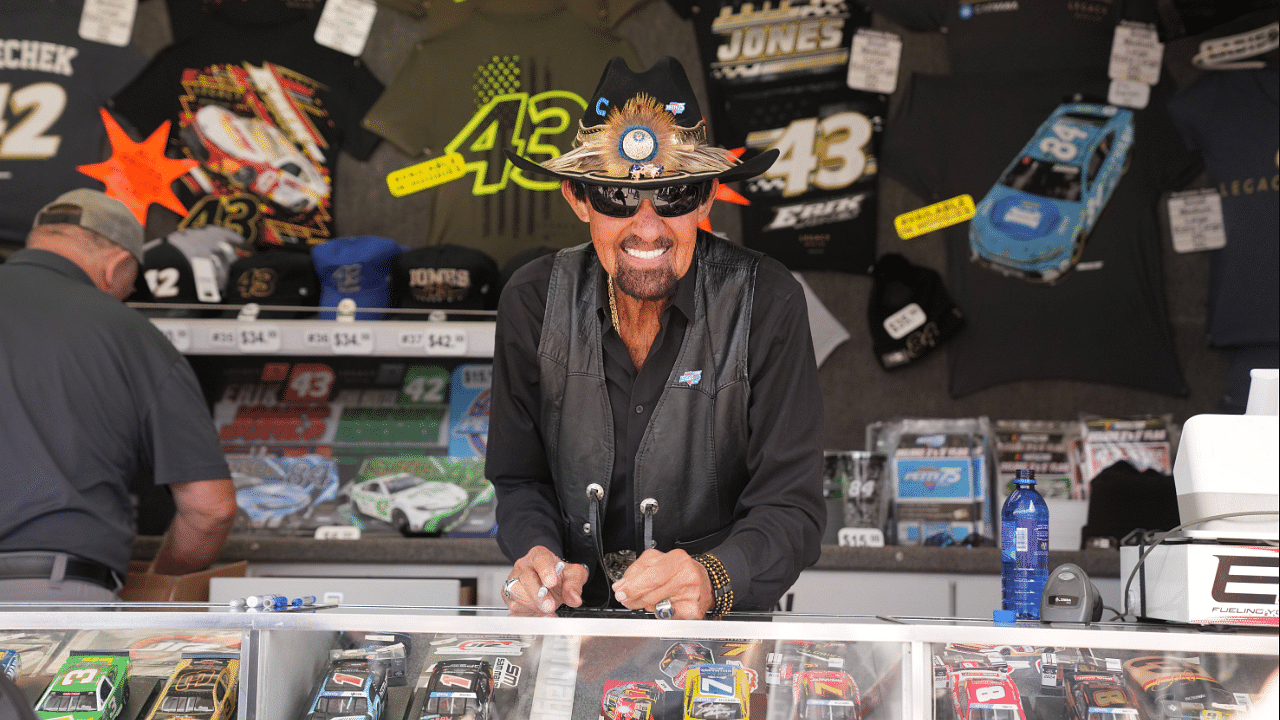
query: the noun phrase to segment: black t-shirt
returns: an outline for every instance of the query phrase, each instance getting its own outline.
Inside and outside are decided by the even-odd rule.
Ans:
[[[742,210],[744,245],[768,254],[792,269],[824,269],[866,273],[875,260],[877,157],[887,106],[887,96],[850,89],[846,82],[849,52],[856,29],[869,25],[869,14],[858,2],[798,2],[772,9],[739,0],[712,0],[687,3],[680,9],[693,19],[707,84],[711,125],[717,144],[731,149],[745,148],[744,159],[776,147],[781,155],[767,173],[743,183],[740,190],[748,203]]]
[[[232,229],[259,246],[305,247],[327,241],[333,234],[333,174],[339,149],[359,159],[368,159],[379,138],[360,126],[360,120],[384,88],[359,60],[313,42],[314,20],[307,17],[286,24],[209,24],[207,31],[163,49],[136,80],[114,97],[114,108],[145,135],[171,120],[169,155],[199,160],[200,166],[181,178],[179,197],[189,210],[179,227],[215,224]]]
[[[1209,179],[1220,192],[1227,245],[1214,253],[1212,261],[1208,332],[1210,344],[1221,346],[1280,342],[1280,177],[1276,167],[1280,154],[1278,97],[1280,93],[1280,75],[1274,67],[1260,70],[1208,71],[1171,101],[1169,107],[1188,144],[1203,155]]]
[[[949,288],[969,323],[950,346],[950,393],[957,397],[999,384],[1022,380],[1061,379],[1109,383],[1175,395],[1189,392],[1177,360],[1165,304],[1156,205],[1161,192],[1182,187],[1199,172],[1199,163],[1183,144],[1163,108],[1163,88],[1158,86],[1147,109],[1135,112],[1135,131],[1127,168],[1094,225],[1073,272],[1051,286],[1005,276],[971,260],[968,222],[944,230],[949,255]],[[954,77],[916,76],[884,147],[885,169],[931,202],[968,193],[979,203],[1049,115],[1072,93],[1104,97],[1107,79],[1095,73],[1039,73]]]
[[[79,38],[78,29],[82,6],[81,0],[0,2],[0,198],[0,243],[22,244],[39,209],[61,193],[78,187],[103,188],[100,182],[77,171],[76,166],[101,162],[105,133],[99,107],[143,68],[146,58],[133,46],[119,47]]]
[[[1046,70],[1053,69],[1094,69],[1106,75],[1115,28],[1122,19],[1153,23],[1157,18],[1153,0],[896,0],[865,0],[868,6],[913,31],[944,31],[952,72],[956,73]]]

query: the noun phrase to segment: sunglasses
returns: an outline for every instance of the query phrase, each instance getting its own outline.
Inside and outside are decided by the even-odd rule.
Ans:
[[[687,214],[698,208],[706,197],[709,184],[705,182],[665,186],[651,189],[639,189],[630,187],[581,184],[591,204],[598,213],[615,218],[628,218],[634,216],[639,210],[642,200],[649,199],[658,215],[664,217],[675,217]]]

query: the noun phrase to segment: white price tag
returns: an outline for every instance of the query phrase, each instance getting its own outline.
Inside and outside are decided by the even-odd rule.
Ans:
[[[860,547],[884,547],[884,538],[883,533],[880,529],[872,528],[857,528],[845,527],[838,530],[837,538],[839,546]]]
[[[377,9],[375,0],[326,0],[313,39],[319,44],[355,57],[360,57],[368,38]]]
[[[425,331],[416,330],[412,331],[401,331],[398,335],[398,347],[401,349],[412,349],[421,350],[424,348],[426,335]]]
[[[217,303],[221,302],[221,293],[212,260],[206,257],[194,257],[189,259],[195,281],[198,299],[202,302]]]
[[[1108,104],[1138,109],[1146,108],[1150,98],[1151,86],[1139,81],[1122,79],[1113,79],[1109,85],[1108,94]]]
[[[347,525],[331,525],[317,527],[314,534],[314,539],[319,540],[359,540],[361,536],[361,532],[358,527]]]
[[[236,331],[232,329],[214,329],[209,332],[209,345],[216,348],[223,348],[228,349],[237,347],[237,340]]]
[[[327,329],[315,329],[305,331],[303,337],[303,343],[305,347],[317,349],[330,347],[332,343],[331,331]]]
[[[1221,201],[1218,191],[1211,188],[1172,193],[1167,202],[1173,248],[1180,253],[1214,250],[1225,247],[1227,240],[1225,232]]]
[[[1152,24],[1124,21],[1115,28],[1108,72],[1109,78],[1133,80],[1155,86],[1159,80],[1164,45],[1159,41],[1156,27]]]
[[[424,344],[425,354],[440,356],[458,356],[466,354],[467,346],[467,333],[462,330],[429,330],[425,333]]]
[[[857,30],[852,42],[846,80],[847,86],[853,89],[886,94],[891,94],[895,91],[899,69],[902,45],[901,37],[891,33],[862,28]]]
[[[900,339],[925,324],[927,318],[923,310],[918,304],[913,302],[907,305],[891,315],[883,321],[883,326],[887,333],[895,340]]]
[[[78,30],[80,37],[87,40],[123,47],[128,45],[130,41],[137,8],[137,0],[85,0]],[[39,67],[41,71],[47,68]]]
[[[169,342],[180,352],[187,352],[190,347],[190,334],[188,326],[183,323],[178,323],[155,321],[153,324],[161,331]]]
[[[374,349],[374,334],[372,330],[367,328],[341,328],[330,331],[331,339],[331,349],[334,354],[366,355],[372,353]]]
[[[237,346],[241,353],[250,354],[277,353],[281,347],[281,334],[278,326],[255,323],[246,323],[244,327],[238,328],[235,333]]]

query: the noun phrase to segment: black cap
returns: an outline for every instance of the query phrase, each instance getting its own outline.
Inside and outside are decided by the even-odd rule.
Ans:
[[[224,302],[230,304],[256,303],[266,305],[317,306],[320,298],[320,284],[310,255],[287,250],[277,250],[264,252],[237,260],[230,268]],[[262,311],[260,318],[301,318],[313,316],[315,312]]]
[[[872,270],[873,284],[868,306],[869,327],[877,359],[885,370],[906,366],[923,358],[955,334],[964,324],[963,315],[950,299],[938,274],[931,269],[914,265],[898,254],[886,254],[879,259]]]
[[[398,255],[393,262],[392,282],[393,298],[398,308],[456,310],[495,310],[499,285],[499,273],[496,261],[480,250],[449,244],[442,244],[408,250]],[[426,319],[426,314],[404,314],[404,319]]]

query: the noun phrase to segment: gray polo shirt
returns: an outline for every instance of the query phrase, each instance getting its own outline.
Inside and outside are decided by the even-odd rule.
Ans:
[[[64,257],[44,250],[26,249],[14,253],[0,268],[0,499],[0,551],[53,550],[74,553],[125,573],[133,535],[129,484],[138,473],[153,474],[157,484],[224,478],[230,475],[200,387],[188,361],[140,314],[97,289],[85,272]]]

